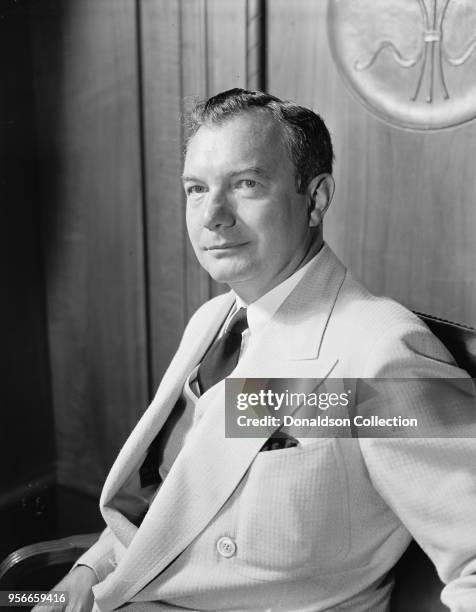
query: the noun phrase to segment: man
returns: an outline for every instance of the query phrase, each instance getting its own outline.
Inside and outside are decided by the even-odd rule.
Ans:
[[[81,559],[69,575],[55,588],[71,591],[70,609],[192,610],[387,611],[391,585],[384,579],[414,536],[432,559],[446,584],[442,598],[452,611],[468,612],[476,610],[476,560],[474,439],[298,438],[291,445],[272,450],[261,438],[225,438],[224,377],[349,378],[416,378],[423,381],[413,396],[397,391],[384,408],[397,415],[402,405],[416,414],[431,414],[433,400],[426,379],[441,378],[441,397],[463,408],[473,401],[449,381],[465,375],[419,319],[391,300],[373,296],[352,277],[323,240],[323,218],[334,194],[332,143],[323,121],[311,111],[263,93],[235,89],[216,95],[194,110],[183,172],[189,236],[200,263],[216,281],[230,285],[231,291],[208,302],[193,316],[153,402],[129,438],[109,474],[101,499],[101,510],[108,526],[98,542]]]

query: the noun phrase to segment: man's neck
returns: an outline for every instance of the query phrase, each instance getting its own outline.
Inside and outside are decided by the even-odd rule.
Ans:
[[[291,276],[315,257],[322,247],[324,242],[320,233],[310,244],[300,259],[292,262],[282,270],[279,274],[275,276],[271,282],[264,286],[253,285],[248,282],[242,284],[238,283],[229,285],[245,305],[249,305],[256,301]]]

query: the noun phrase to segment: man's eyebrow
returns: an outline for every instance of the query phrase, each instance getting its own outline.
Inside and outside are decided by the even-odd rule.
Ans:
[[[256,166],[251,166],[231,172],[228,176],[233,177],[245,174],[250,173],[256,174],[264,178],[269,179],[271,175],[264,168]],[[186,175],[182,175],[181,179],[183,183],[190,182],[203,182],[203,180],[197,177],[193,176]]]
[[[264,168],[256,166],[251,166],[233,172],[232,171],[231,176],[235,176],[248,173],[253,173],[264,177],[265,178],[269,178],[270,176],[269,174]]]
[[[193,181],[203,182],[199,179],[196,177],[184,175],[182,175],[181,179],[183,183]]]

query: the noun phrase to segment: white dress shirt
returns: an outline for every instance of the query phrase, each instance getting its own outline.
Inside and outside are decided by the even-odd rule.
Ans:
[[[224,333],[229,322],[237,310],[242,307],[247,309],[247,313],[248,329],[244,330],[242,336],[243,338],[240,353],[240,359],[250,347],[274,315],[302,278],[317,256],[317,253],[314,257],[290,276],[258,299],[254,302],[248,305],[235,293],[235,305],[232,309],[223,326],[220,335]]]

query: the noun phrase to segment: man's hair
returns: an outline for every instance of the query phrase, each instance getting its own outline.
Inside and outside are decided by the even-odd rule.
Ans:
[[[217,94],[204,101],[198,102],[191,111],[187,122],[187,126],[189,130],[188,143],[201,126],[208,124],[219,125],[240,114],[255,110],[262,110],[268,113],[281,125],[284,140],[290,158],[296,169],[296,188],[299,193],[305,193],[307,187],[312,178],[322,173],[332,173],[332,167],[334,156],[330,134],[324,122],[319,115],[311,110],[288,101],[283,101],[276,97],[261,91],[248,91],[243,89],[235,88]]]

